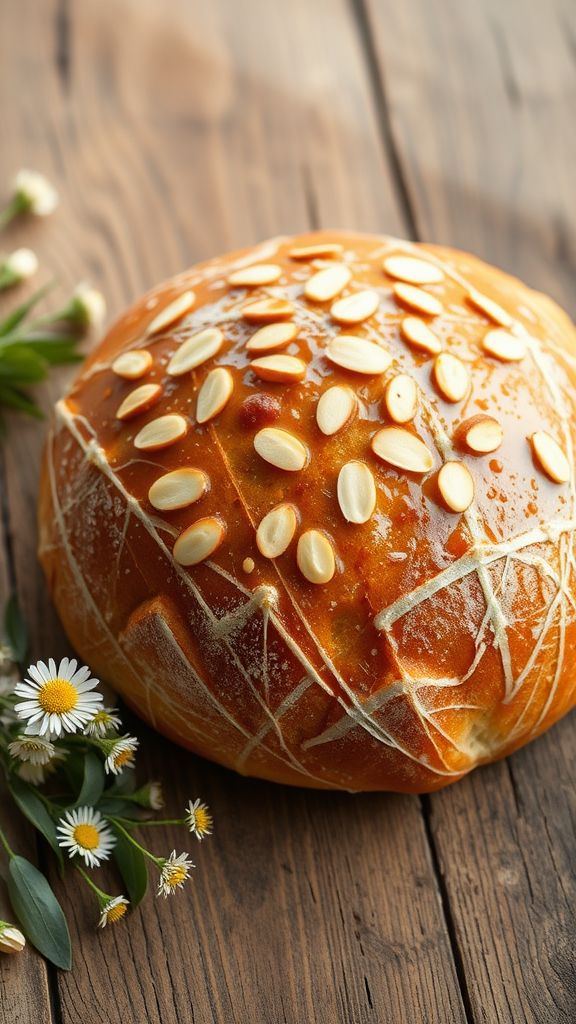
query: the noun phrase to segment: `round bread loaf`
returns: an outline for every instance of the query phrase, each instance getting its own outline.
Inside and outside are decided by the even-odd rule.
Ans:
[[[46,450],[40,498],[40,555],[58,611],[73,647],[152,726],[195,752],[246,774],[297,785],[352,790],[431,791],[454,781],[476,765],[501,757],[540,733],[572,707],[576,690],[574,563],[575,498],[573,432],[576,335],[569,319],[552,301],[467,254],[383,237],[332,232],[278,239],[201,264],[150,292],[120,319],[84,365],[68,396],[58,403]]]

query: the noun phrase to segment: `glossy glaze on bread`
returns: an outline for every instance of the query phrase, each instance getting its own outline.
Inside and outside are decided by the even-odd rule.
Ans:
[[[207,262],[155,289],[120,319],[84,366],[69,395],[58,404],[46,451],[40,503],[40,555],[57,607],[74,649],[154,727],[196,752],[244,773],[298,785],[363,790],[428,791],[448,784],[478,764],[500,757],[540,733],[573,706],[575,691],[574,529],[576,525],[573,436],[576,336],[571,322],[552,301],[465,253],[382,237],[329,232],[279,239]]]

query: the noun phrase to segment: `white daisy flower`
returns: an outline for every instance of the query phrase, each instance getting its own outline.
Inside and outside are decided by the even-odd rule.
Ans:
[[[135,752],[139,744],[138,739],[127,735],[112,742],[107,756],[105,762],[105,769],[106,773],[118,774],[128,767],[133,767],[134,758]]]
[[[29,212],[38,216],[46,216],[52,213],[58,205],[59,198],[56,190],[44,175],[23,168],[17,174],[13,183],[13,190],[16,201],[23,212]]]
[[[31,678],[15,685],[15,693],[26,699],[14,707],[19,718],[27,721],[26,733],[45,736],[50,739],[67,732],[73,733],[83,728],[98,710],[103,698],[101,694],[92,692],[100,681],[91,677],[90,669],[86,665],[77,670],[77,660],[64,658],[57,669],[54,659],[49,659],[48,665],[41,661],[29,668],[28,673]]]
[[[149,807],[152,809],[157,811],[162,809],[165,804],[163,793],[162,784],[159,782],[151,782],[149,786]]]
[[[24,762],[20,764],[17,770],[17,775],[24,781],[36,786],[43,784],[49,776],[57,770],[59,763],[63,761],[67,755],[67,751],[55,748],[54,754],[48,763],[41,765],[28,762]]]
[[[119,896],[109,899],[101,905],[101,914],[98,927],[103,928],[107,925],[115,923],[125,915],[129,902],[124,896]]]
[[[207,835],[212,834],[212,828],[213,820],[206,804],[198,800],[188,802],[185,820],[190,832],[196,835],[197,839],[201,840]]]
[[[21,931],[13,925],[5,921],[0,921],[0,953],[6,953],[11,954],[21,952],[24,948],[26,944],[25,938]]]
[[[35,274],[38,268],[38,260],[36,254],[28,248],[19,248],[10,254],[0,262],[0,287],[5,288],[10,287],[30,278]]]
[[[84,282],[76,287],[70,300],[62,314],[62,319],[66,319],[76,323],[82,327],[100,329],[106,314],[106,302],[102,293]]]
[[[115,709],[110,709],[102,708],[96,712],[94,716],[87,724],[84,729],[84,734],[93,737],[104,738],[108,732],[118,729],[123,724]]]
[[[32,765],[41,766],[47,765],[52,759],[56,753],[56,749],[52,742],[40,736],[31,736],[21,735],[9,744],[8,748],[12,757],[21,761],[31,763]]]
[[[98,867],[102,861],[107,860],[116,842],[114,835],[99,812],[93,808],[86,806],[66,811],[57,826],[57,838],[59,846],[63,848],[68,848],[70,857],[77,855],[81,856],[89,867]]]
[[[185,852],[177,856],[174,849],[169,857],[165,859],[162,865],[158,891],[157,896],[163,895],[165,898],[174,893],[175,889],[182,887],[189,876],[190,870],[194,865]]]

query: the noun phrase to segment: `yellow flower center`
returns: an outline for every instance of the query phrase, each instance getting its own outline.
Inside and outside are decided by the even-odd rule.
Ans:
[[[200,833],[205,833],[211,827],[211,817],[204,808],[200,807],[194,812],[194,822],[196,830]]]
[[[171,887],[176,887],[184,881],[188,875],[185,867],[181,865],[170,868],[170,872],[165,882]]]
[[[38,693],[38,701],[43,710],[49,714],[64,714],[70,712],[76,707],[78,700],[78,692],[71,682],[57,677],[46,682],[42,685]]]
[[[123,750],[118,753],[114,758],[114,762],[117,767],[121,767],[132,761],[134,759],[134,755],[133,751],[129,750]]]
[[[76,843],[84,849],[91,850],[95,849],[99,846],[100,838],[98,830],[94,825],[87,823],[75,825],[73,836]]]
[[[120,919],[125,915],[126,911],[126,904],[117,904],[108,910],[106,915],[106,919],[108,923],[114,923]]]

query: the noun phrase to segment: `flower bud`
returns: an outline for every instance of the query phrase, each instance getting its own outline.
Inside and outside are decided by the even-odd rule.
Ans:
[[[23,169],[18,172],[14,180],[13,188],[16,200],[22,212],[29,212],[38,216],[46,216],[52,213],[58,204],[59,198],[57,192],[45,176],[39,173]]]
[[[62,313],[62,318],[76,324],[85,329],[92,328],[100,328],[106,313],[106,303],[103,294],[85,283],[81,283],[76,288],[70,301]]]
[[[21,952],[24,948],[26,944],[25,937],[19,929],[7,922],[0,921],[0,953],[7,953],[9,954]]]
[[[0,264],[0,287],[5,288],[19,283],[33,276],[36,272],[38,268],[38,260],[35,253],[31,250],[27,248],[19,248],[6,257]]]

